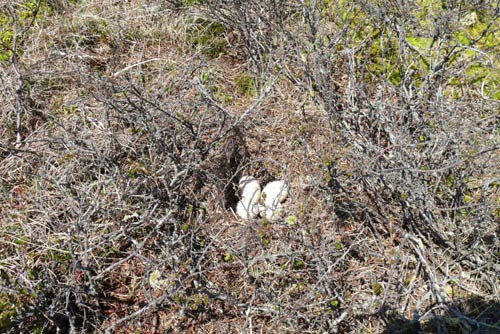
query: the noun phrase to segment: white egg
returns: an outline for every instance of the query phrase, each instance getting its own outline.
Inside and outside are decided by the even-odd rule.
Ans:
[[[246,220],[255,218],[259,214],[259,210],[258,203],[260,199],[261,193],[261,188],[259,182],[254,177],[248,176],[243,176],[239,182],[239,187],[241,194],[241,198],[236,207],[236,214],[241,218]]]
[[[237,203],[236,210],[236,214],[242,219],[249,220],[257,217],[259,213],[258,203],[253,203],[249,201],[245,200],[241,200]]]
[[[246,198],[248,200],[257,202],[259,199],[261,195],[261,187],[258,181],[258,180],[251,176],[244,176],[240,179],[239,183],[239,187],[242,199]]]
[[[275,221],[279,219],[282,215],[283,211],[283,207],[282,204],[278,203],[278,204],[272,207],[261,206],[259,207],[260,215],[261,217],[265,218],[270,221]]]
[[[268,219],[272,221],[277,220],[280,216],[283,210],[281,203],[287,199],[289,192],[289,185],[283,181],[272,181],[266,185],[262,191],[261,197],[263,198],[264,205],[259,207],[259,211],[261,216]]]
[[[287,197],[289,193],[289,186],[283,181],[273,181],[267,184],[262,191],[262,196],[266,198],[264,198],[264,202],[266,206],[276,205],[283,202]]]

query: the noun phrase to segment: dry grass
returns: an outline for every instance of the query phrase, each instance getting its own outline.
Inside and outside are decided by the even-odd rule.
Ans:
[[[297,3],[271,5],[271,1],[226,2],[210,1],[16,1],[0,1],[1,53],[9,58],[1,63],[0,212],[0,330],[9,333],[95,332],[304,333],[331,332],[354,333],[492,333],[499,330],[499,180],[498,83],[498,43],[481,39],[465,48],[453,29],[470,32],[464,27],[418,21],[419,6],[415,5],[407,16],[396,8],[357,1],[350,4],[318,1],[314,6]],[[257,176],[262,183],[281,177],[292,184],[284,218],[275,223],[263,220],[241,221],[233,214],[236,182],[243,173]],[[498,37],[498,9],[486,0],[475,7],[448,8],[441,13],[455,18],[472,11],[494,23],[477,27]],[[435,46],[419,52],[407,42],[440,29]],[[14,24],[20,35],[11,40],[4,36]],[[447,70],[425,67],[430,58]],[[394,31],[394,21],[407,31]],[[486,69],[488,74],[478,80],[478,72]],[[20,17],[16,23],[3,18]],[[429,8],[429,15],[442,15]],[[450,44],[458,38],[462,46]]]

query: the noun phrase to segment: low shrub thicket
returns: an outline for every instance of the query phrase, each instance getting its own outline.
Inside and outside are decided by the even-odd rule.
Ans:
[[[0,329],[4,332],[147,332],[389,332],[498,332],[500,187],[498,114],[499,82],[498,3],[491,1],[455,2],[409,1],[222,1],[32,1],[0,1],[1,138],[0,143]],[[283,220],[240,222],[232,211],[238,200],[236,185],[242,174],[252,174],[264,183],[280,177],[292,185]]]

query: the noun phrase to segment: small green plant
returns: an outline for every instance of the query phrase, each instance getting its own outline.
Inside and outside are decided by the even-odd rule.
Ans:
[[[295,215],[291,215],[286,218],[286,222],[291,226],[296,225],[298,221],[298,219]]]
[[[297,260],[294,260],[293,264],[293,268],[297,270],[300,269],[302,269],[305,265],[303,261],[299,259],[295,259]]]
[[[341,304],[339,299],[334,299],[329,302],[330,311],[338,310],[339,309]]]
[[[206,3],[206,0],[180,0],[179,2],[182,7],[188,7],[196,5],[200,5]]]
[[[74,27],[75,33],[71,35],[70,39],[66,41],[67,45],[71,47],[90,47],[94,46],[100,42],[107,42],[110,38],[108,29],[108,25],[107,21],[98,19],[94,19],[82,23],[82,24]],[[127,38],[131,40],[136,40],[140,38],[140,31],[137,29],[127,30],[126,34]]]
[[[225,261],[223,262],[230,263],[236,261],[237,259],[236,255],[232,254],[229,254],[229,253],[225,255],[223,259]]]
[[[379,283],[373,283],[372,286],[372,290],[375,295],[378,296],[382,294],[384,290],[382,285]]]
[[[340,250],[343,249],[343,244],[341,239],[340,238],[336,239],[335,244],[335,246],[336,250]]]
[[[257,94],[257,90],[255,82],[252,76],[249,75],[245,73],[236,77],[235,81],[237,89],[238,92],[243,95],[248,96],[253,96]]]
[[[150,175],[150,173],[146,166],[141,162],[137,162],[133,163],[128,173],[130,178],[137,178],[141,176]]]
[[[188,309],[191,311],[197,311],[209,305],[209,297],[198,293],[191,296],[187,297],[187,301]]]
[[[216,58],[225,53],[227,48],[227,43],[224,38],[225,28],[221,23],[201,18],[197,18],[192,24],[188,31],[187,40],[191,45],[200,49],[201,53],[209,58]]]

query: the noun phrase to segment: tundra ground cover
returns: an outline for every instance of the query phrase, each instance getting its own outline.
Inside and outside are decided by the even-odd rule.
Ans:
[[[0,2],[0,122],[0,328],[2,332],[145,332],[298,332],[387,333],[499,331],[499,186],[499,6],[495,1],[388,1],[168,1],[18,0]],[[283,219],[276,222],[259,219],[243,223],[232,213],[238,200],[236,188],[241,175],[253,175],[264,184],[279,178],[291,185]]]

